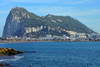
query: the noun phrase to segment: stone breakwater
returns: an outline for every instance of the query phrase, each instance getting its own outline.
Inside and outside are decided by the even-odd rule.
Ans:
[[[9,56],[17,54],[24,53],[24,51],[17,51],[16,49],[6,48],[0,48],[0,56],[3,56],[8,55]]]

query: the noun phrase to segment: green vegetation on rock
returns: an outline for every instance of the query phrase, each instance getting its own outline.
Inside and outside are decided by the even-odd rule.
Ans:
[[[65,29],[71,31],[75,31],[81,33],[94,33],[94,31],[93,31],[79,21],[69,16],[58,16],[49,14],[43,17],[38,16],[33,13],[27,11],[26,9],[22,8],[21,8],[12,9],[14,10],[12,11],[17,13],[17,16],[21,17],[21,18],[24,22],[25,27],[38,27],[42,25],[47,25],[53,28],[57,28],[59,25],[60,28]],[[23,15],[25,16],[22,16]]]
[[[16,51],[16,49],[6,48],[0,48],[0,56],[7,55],[13,55],[21,53],[25,53],[22,51]]]
[[[38,16],[33,13],[32,13],[21,7],[16,7],[12,9],[9,14],[7,18],[7,19],[4,29],[3,37],[9,37],[14,36],[23,37],[25,35],[29,36],[34,35],[32,36],[36,36],[40,37],[38,35],[44,36],[48,34],[55,35],[64,35],[62,34],[67,35],[69,36],[69,34],[65,31],[73,31],[79,33],[84,33],[88,34],[95,33],[95,32],[83,24],[79,21],[69,16],[58,16],[49,14],[45,16]],[[32,27],[36,28],[35,31],[36,29],[35,33],[34,31],[26,33],[26,28],[33,28]],[[41,26],[42,26],[44,27],[40,29]],[[38,27],[39,29],[39,30],[37,29]]]

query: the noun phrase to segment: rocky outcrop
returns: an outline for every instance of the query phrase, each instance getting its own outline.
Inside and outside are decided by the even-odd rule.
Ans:
[[[25,29],[27,34],[28,33],[35,32],[39,31],[43,29],[43,25],[41,26],[36,28],[34,27],[26,27]]]
[[[16,49],[6,48],[0,48],[0,56],[9,55],[13,55],[17,54],[24,53],[24,51],[17,51]]]
[[[16,49],[6,48],[2,47],[4,48],[0,48],[0,56],[5,56],[5,55],[9,56],[18,54],[23,53],[25,52],[23,51],[17,51]],[[8,63],[0,63],[0,67],[6,67],[7,65],[7,67],[11,65]]]
[[[6,67],[7,65],[7,67],[11,65],[8,63],[5,64],[1,63],[0,62],[0,67],[4,67],[5,66]]]
[[[41,16],[38,16],[33,13],[29,12],[25,9],[21,7],[15,7],[14,9],[13,7],[9,14],[6,20],[6,23],[4,27],[3,33],[3,37],[16,37],[14,36],[22,37],[26,36],[31,37],[45,36],[47,34],[55,35],[59,36],[60,35],[64,35],[62,34],[69,36],[69,34],[65,31],[74,31],[80,33],[85,33],[89,34],[91,33],[95,33],[94,31],[90,29],[86,26],[77,20],[73,18],[72,18],[69,16],[57,16],[49,14],[45,16],[39,17]]]
[[[10,12],[6,20],[6,24],[5,24],[3,33],[3,37],[8,37],[17,36],[21,37],[19,36],[23,36],[24,32],[25,32],[24,27],[24,23],[23,25],[24,21],[23,22],[22,17],[26,17],[26,16],[25,12],[24,12],[19,9],[23,9],[19,7],[15,7],[17,8],[13,8]]]

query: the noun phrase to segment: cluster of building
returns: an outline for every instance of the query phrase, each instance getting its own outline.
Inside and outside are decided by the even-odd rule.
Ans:
[[[69,32],[70,36],[62,35],[64,36],[55,36],[57,35],[54,36],[50,35],[46,35],[46,37],[40,37],[37,39],[42,40],[58,40],[71,41],[95,41],[99,40],[100,42],[100,34],[96,34],[94,33],[92,34],[80,33],[75,32],[71,31],[66,31]]]
[[[72,31],[65,31],[70,34],[70,36],[66,36],[65,34],[61,36],[53,35],[49,34],[44,37],[34,38],[27,37],[23,37],[23,38],[15,36],[16,37],[5,38],[9,41],[10,40],[13,40],[22,41],[20,40],[25,41],[56,41],[54,40],[59,41],[100,41],[100,34],[94,34],[96,33],[90,34],[83,33],[79,33]]]
[[[55,41],[53,40],[60,41],[100,41],[100,34],[94,34],[96,33],[92,34],[80,33],[79,33],[72,31],[66,31],[71,35],[69,36],[64,35],[62,36],[55,36],[57,35],[52,36],[51,34],[46,35],[45,37],[33,38],[29,38],[25,37],[21,38],[16,36],[17,37],[12,37],[6,39],[8,40],[17,40],[21,41],[19,40],[28,41]]]

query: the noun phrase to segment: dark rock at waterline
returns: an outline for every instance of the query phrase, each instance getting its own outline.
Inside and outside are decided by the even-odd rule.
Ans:
[[[4,65],[5,64],[0,64],[0,67],[3,67]]]
[[[9,66],[11,65],[8,63],[4,64],[2,63],[1,62],[0,67]]]
[[[7,63],[4,65],[8,66],[11,64]]]
[[[24,53],[24,51],[18,51],[18,53]]]
[[[35,53],[36,53],[36,51],[32,51]]]
[[[24,53],[24,51],[17,51],[16,49],[6,48],[0,48],[0,56],[9,55],[9,56],[17,54]]]
[[[36,53],[36,51],[23,51],[26,53]]]

